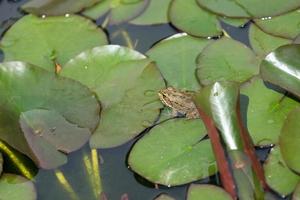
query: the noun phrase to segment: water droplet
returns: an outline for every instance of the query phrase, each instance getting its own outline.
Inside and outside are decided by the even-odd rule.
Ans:
[[[88,68],[87,64],[86,66],[85,64],[84,69],[87,70]]]
[[[67,13],[66,15],[65,13],[65,17],[70,17],[70,14]]]
[[[43,18],[41,19],[45,19],[46,17],[46,15],[44,13],[41,17]]]
[[[156,93],[154,90],[146,90],[144,93],[144,95],[149,97],[157,94]]]
[[[35,131],[34,129],[34,134],[38,136],[42,136],[42,129],[36,129]]]
[[[170,188],[171,186],[171,184],[168,184],[167,187]]]

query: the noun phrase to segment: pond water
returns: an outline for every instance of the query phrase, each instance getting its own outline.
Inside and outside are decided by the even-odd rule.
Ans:
[[[118,200],[124,193],[128,194],[130,200],[152,199],[159,194],[163,192],[168,194],[179,200],[185,199],[187,186],[182,186],[169,188],[160,186],[156,190],[154,185],[148,182],[128,169],[126,161],[127,155],[132,145],[138,138],[125,144],[117,148],[109,149],[103,149],[98,151],[98,158],[101,165],[101,173],[103,188],[109,200]],[[107,26],[107,31],[111,44],[128,45],[124,37],[124,32],[127,33],[132,43],[136,45],[135,49],[144,54],[149,48],[162,39],[179,32],[170,25],[140,26],[125,24],[117,26]],[[84,159],[90,156],[90,150],[87,145],[82,149],[70,154],[68,163],[59,169],[72,185],[74,190],[80,199],[93,200],[93,192],[91,188],[89,177],[85,167]],[[53,170],[52,171],[40,170],[35,179],[38,192],[38,199],[43,200],[63,200],[71,198],[65,190],[58,181]],[[23,15],[17,8],[27,0],[14,1],[0,0],[0,34],[2,35],[12,23]],[[225,31],[235,39],[240,41],[249,46],[248,35],[248,27],[240,28],[236,28],[226,24],[222,24]],[[258,154],[261,160],[265,159],[268,149],[258,150]],[[208,179],[200,181],[218,183],[215,176]],[[102,24],[103,18],[96,21],[98,25]],[[0,61],[3,61],[3,55],[0,51]]]

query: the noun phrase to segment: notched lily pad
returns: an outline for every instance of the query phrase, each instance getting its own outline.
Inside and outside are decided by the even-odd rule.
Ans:
[[[43,126],[45,129],[49,124],[49,129],[60,128],[53,132],[65,130],[72,127],[70,123],[80,127],[88,129],[90,133],[95,129],[99,121],[100,106],[96,98],[93,93],[80,83],[70,79],[59,77],[41,68],[21,62],[8,62],[0,64],[0,74],[1,78],[0,85],[0,138],[8,143],[14,148],[30,157],[38,164],[39,160],[36,159],[36,155],[31,150],[32,145],[28,144],[24,134],[20,129],[19,118],[22,112],[24,117],[32,112],[26,112],[38,109],[48,110],[48,114],[43,116],[45,120]],[[82,141],[75,141],[65,144],[71,150],[77,149],[72,145],[76,146],[87,140],[81,137]],[[38,119],[32,118],[31,123],[43,123]],[[42,113],[37,112],[33,115],[42,117]],[[46,159],[52,160],[52,156],[42,159]],[[26,132],[26,137],[33,136]],[[23,121],[26,126],[30,125]],[[60,144],[58,140],[55,144]],[[55,118],[60,119],[58,122]],[[59,138],[61,141],[63,138]]]
[[[71,15],[67,17],[62,16],[41,18],[31,15],[27,15],[15,23],[6,33],[0,43],[0,47],[3,51],[5,61],[11,61],[18,60],[30,63],[53,72],[55,68],[55,63],[62,65],[66,63],[70,59],[85,50],[101,45],[107,44],[107,39],[104,32],[89,20],[79,16]]]
[[[157,65],[162,73],[167,82],[168,86],[172,86],[179,89],[188,90],[198,90],[200,87],[195,75],[196,64],[195,60],[198,55],[211,41],[211,40],[193,37],[186,34],[176,34],[161,41],[152,47],[146,54],[157,63]]]
[[[287,166],[282,158],[279,147],[277,145],[276,147],[272,149],[267,159],[264,164],[264,170],[266,178],[267,183],[270,187],[271,188],[282,196],[286,196],[294,191],[295,188],[300,179],[300,176],[291,171]]]
[[[27,12],[39,15],[61,15],[75,13],[80,11],[85,8],[89,7],[102,0],[75,0],[77,1],[71,0],[32,0],[22,5],[22,7],[21,8]]]
[[[179,185],[205,178],[216,173],[216,165],[210,142],[209,140],[200,140],[207,134],[203,122],[199,119],[192,120],[180,119],[172,119],[158,125],[153,128],[142,138],[134,145],[129,155],[128,162],[132,170],[150,181],[154,183],[170,186]]]
[[[245,84],[241,86],[241,94],[247,96],[249,101],[247,109],[247,127],[255,145],[258,146],[267,146],[273,144],[277,144],[280,133],[281,128],[289,112],[295,108],[300,105],[299,103],[283,94],[285,92],[280,93],[266,87],[262,79],[258,77],[254,77],[250,82]]]
[[[3,174],[0,178],[0,195],[1,199],[6,200],[36,200],[37,198],[37,193],[35,187],[32,182],[20,176],[12,174]]]
[[[195,0],[172,0],[169,10],[169,18],[172,24],[177,28],[192,35],[202,37],[211,37],[218,36],[222,34],[222,29],[219,23],[217,16],[213,14],[198,6]]]
[[[300,44],[291,44],[289,45],[281,46],[274,51],[268,54],[265,58],[261,64],[260,68],[260,72],[263,79],[274,84],[279,86],[296,95],[300,98]]]
[[[102,16],[108,13],[109,23],[112,24],[119,24],[123,22],[128,21],[136,17],[141,14],[148,5],[149,1],[150,0],[138,0],[127,2],[123,0],[104,0],[89,9],[87,9],[82,13],[83,15],[96,20],[97,19]]]
[[[232,39],[224,37],[207,46],[199,55],[196,62],[198,67],[196,72],[199,80],[202,85],[208,85],[213,83],[217,81],[230,81],[243,82],[251,78],[253,75],[258,74],[259,68],[259,61],[250,49],[241,43]]]
[[[279,143],[282,156],[284,160],[288,166],[290,168],[298,173],[300,173],[300,155],[294,152],[299,152],[300,147],[299,145],[300,139],[299,130],[300,126],[299,122],[300,116],[300,107],[299,107],[294,110],[290,112],[283,126],[281,131]]]
[[[22,112],[20,116],[20,124],[21,128],[30,147],[36,157],[38,161],[40,166],[45,169],[51,169],[63,164],[67,161],[67,157],[62,153],[69,153],[78,149],[84,145],[88,140],[91,134],[90,130],[87,128],[81,128],[76,125],[69,122],[62,116],[58,113],[50,110],[34,109],[26,112]]]
[[[158,116],[159,110],[163,107],[158,98],[158,91],[166,86],[157,67],[148,59],[143,55],[135,51],[128,48],[115,45],[106,45],[108,46],[99,47],[83,52],[66,64],[61,72],[61,75],[75,79],[88,86],[91,90],[95,92],[101,101],[103,107],[102,116],[99,126],[91,138],[90,143],[92,147],[101,148],[107,148],[120,145],[133,138],[146,128],[152,125],[155,120]]]
[[[205,200],[209,199],[220,200],[233,200],[229,194],[226,191],[221,188],[214,185],[202,184],[193,184],[189,187],[187,195],[187,200]]]

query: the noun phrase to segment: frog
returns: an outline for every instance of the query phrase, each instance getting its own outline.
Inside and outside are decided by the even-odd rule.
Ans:
[[[172,116],[184,115],[188,119],[194,119],[199,118],[199,114],[195,105],[192,99],[192,92],[183,91],[175,88],[173,87],[168,87],[164,89],[163,89],[158,92],[158,95],[162,103],[168,107],[172,108]]]

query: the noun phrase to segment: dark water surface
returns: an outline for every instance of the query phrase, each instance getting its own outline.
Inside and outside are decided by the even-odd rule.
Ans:
[[[131,141],[117,148],[98,150],[99,158],[103,188],[109,200],[119,200],[122,194],[127,193],[130,200],[150,200],[162,192],[167,193],[179,200],[184,200],[187,188],[187,186],[182,186],[169,188],[165,187],[159,187],[159,189],[154,189],[154,185],[146,181],[142,178],[130,171],[127,167],[126,161],[127,155],[132,145],[136,141]],[[110,26],[106,29],[108,33],[111,44],[116,44],[128,46],[121,32],[126,31],[134,44],[136,44],[136,50],[144,54],[152,46],[160,40],[179,32],[169,25],[139,26],[127,24],[118,26]],[[93,193],[88,173],[86,171],[84,163],[84,155],[90,155],[90,150],[87,144],[85,148],[70,154],[68,163],[59,169],[70,183],[80,199],[87,200],[94,200]],[[36,178],[36,183],[39,200],[66,200],[70,199],[69,193],[65,191],[57,180],[53,171],[40,170]],[[13,1],[5,0],[0,0],[0,32],[1,37],[7,28],[23,15],[19,10],[18,7],[23,4],[26,0]],[[223,28],[233,38],[240,41],[249,46],[248,35],[248,25],[244,28],[236,28],[222,23]],[[261,160],[265,159],[268,149],[263,150],[258,150],[258,155]],[[242,99],[244,107],[242,105],[243,116],[245,116],[246,106],[247,99]],[[200,182],[218,182],[214,176]],[[0,61],[3,61],[3,55],[0,51]],[[96,24],[100,25],[103,19],[99,19]]]

